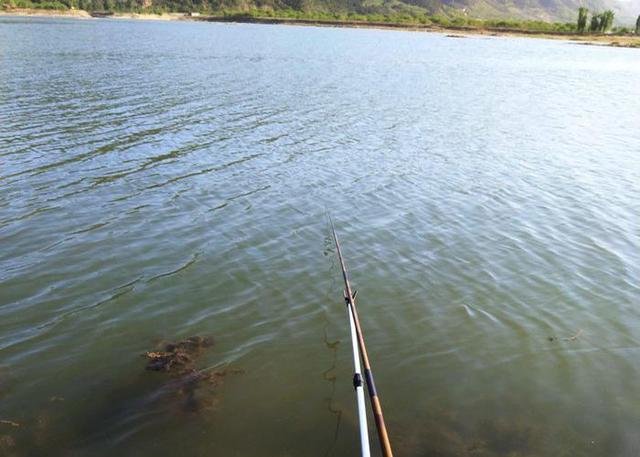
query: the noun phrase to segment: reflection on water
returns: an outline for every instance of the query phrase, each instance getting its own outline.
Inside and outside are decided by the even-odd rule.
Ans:
[[[358,450],[357,418],[351,379],[349,332],[325,214],[332,213],[341,236],[392,441],[399,456],[636,456],[640,451],[639,363],[640,194],[639,65],[636,50],[581,47],[555,41],[479,37],[457,40],[435,34],[251,25],[5,18],[0,21],[0,226],[0,455],[206,455],[354,455]],[[166,374],[146,371],[143,355],[161,341],[179,341],[194,335],[216,335],[216,346],[198,354],[194,369],[215,373],[241,369],[245,374],[216,383],[212,392]]]

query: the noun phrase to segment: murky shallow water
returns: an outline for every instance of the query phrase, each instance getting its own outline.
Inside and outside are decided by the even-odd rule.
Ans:
[[[13,456],[202,455],[256,456],[356,455],[358,447],[348,329],[335,257],[328,252],[327,210],[336,219],[359,302],[372,362],[396,453],[401,456],[636,456],[640,451],[640,283],[640,128],[640,55],[637,50],[595,48],[542,40],[481,38],[451,39],[436,34],[267,26],[1,18],[0,23],[0,415],[0,430],[0,454]],[[197,366],[231,373],[211,389],[197,391],[194,408],[170,374],[146,371],[144,353],[193,335],[213,336],[216,344],[197,357]]]

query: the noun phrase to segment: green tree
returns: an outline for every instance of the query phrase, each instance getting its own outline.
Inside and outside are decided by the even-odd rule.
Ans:
[[[601,19],[600,30],[601,32],[605,32],[611,29],[613,25],[614,17],[615,13],[611,10],[607,10],[603,13],[602,14]]]
[[[591,18],[589,30],[592,32],[597,32],[600,30],[601,16],[600,14],[593,14]]]
[[[636,34],[640,34],[640,15],[639,15],[636,22],[635,32]]]
[[[583,33],[585,32],[587,24],[588,10],[588,9],[584,7],[580,7],[578,13],[577,28],[578,32]]]

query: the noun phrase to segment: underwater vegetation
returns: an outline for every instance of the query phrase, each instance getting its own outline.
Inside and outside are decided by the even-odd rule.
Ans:
[[[70,414],[68,409],[60,406],[66,399],[60,396],[47,396],[37,403],[41,404],[33,413],[17,418],[0,416],[0,457],[19,457],[37,455],[67,455],[74,452],[91,455],[94,446],[124,439],[146,424],[161,424],[168,421],[177,426],[190,424],[187,419],[202,420],[207,418],[206,414],[216,410],[219,400],[218,389],[229,375],[243,373],[243,370],[226,368],[201,368],[200,363],[203,355],[214,346],[214,339],[203,336],[193,336],[170,342],[159,342],[153,350],[142,353],[147,362],[131,375],[117,374],[114,379],[98,380],[91,386],[91,402],[87,410]],[[0,367],[0,399],[9,394],[9,368]]]
[[[146,352],[145,355],[149,360],[147,367],[148,370],[157,371],[164,371],[176,374],[181,374],[196,372],[195,361],[202,353],[206,349],[214,345],[213,341],[210,337],[195,336],[173,343],[164,344],[164,351],[156,351]]]
[[[144,355],[148,360],[146,370],[163,372],[169,375],[172,379],[165,387],[165,391],[175,396],[184,411],[197,411],[202,408],[211,409],[215,406],[215,393],[213,389],[221,384],[228,374],[241,374],[243,370],[232,370],[226,369],[220,370],[198,369],[196,363],[205,350],[213,346],[214,342],[210,337],[195,336],[174,342],[162,344],[163,351],[147,351]]]

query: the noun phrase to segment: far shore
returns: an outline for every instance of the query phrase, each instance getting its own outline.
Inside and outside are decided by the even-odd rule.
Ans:
[[[119,12],[111,14],[91,13],[81,10],[9,9],[11,10],[0,10],[0,16],[23,16],[66,17],[86,19],[125,19],[163,21],[185,21],[239,23],[294,25],[359,28],[370,28],[441,33],[453,38],[464,38],[469,35],[544,38],[568,41],[586,45],[635,48],[640,48],[640,36],[634,35],[600,34],[578,34],[570,32],[549,32],[492,27],[482,28],[473,27],[429,25],[409,23],[379,22],[343,20],[309,19],[265,17],[256,17],[239,15],[233,16],[192,16],[181,13],[149,14],[143,13],[123,13]]]

